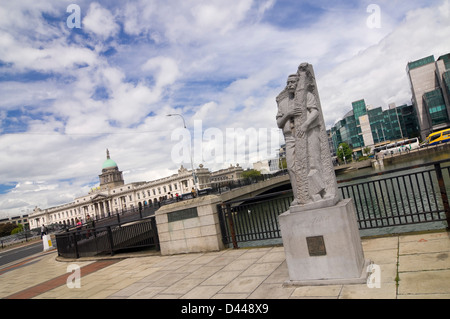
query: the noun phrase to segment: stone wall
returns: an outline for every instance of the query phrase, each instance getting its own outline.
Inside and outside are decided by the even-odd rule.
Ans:
[[[214,195],[209,195],[183,201],[161,207],[156,213],[156,220],[162,255],[216,251],[224,249],[217,210],[217,205],[221,202],[220,198]]]

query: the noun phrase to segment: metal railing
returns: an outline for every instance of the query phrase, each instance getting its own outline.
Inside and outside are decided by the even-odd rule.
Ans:
[[[447,194],[450,192],[449,171],[450,160],[445,160],[386,171],[349,179],[342,180],[338,182],[342,198],[353,198],[355,204],[358,224],[360,230],[432,222],[446,222],[448,227],[450,223],[450,208]],[[245,242],[281,238],[281,234],[279,229],[278,216],[287,211],[293,199],[292,190],[228,202],[218,206],[219,215],[224,245],[232,244],[236,249],[239,242]]]
[[[365,229],[440,221],[447,221],[447,225],[450,225],[450,209],[445,181],[449,182],[449,166],[442,165],[450,163],[449,159],[425,164],[416,165],[405,168],[396,169],[339,181],[342,198],[353,198],[356,207],[358,224],[360,229]]]
[[[69,230],[55,235],[57,251],[59,256],[73,258],[94,256],[104,254],[114,254],[120,251],[141,248],[154,248],[159,251],[159,242],[155,219],[153,216],[148,218],[132,222],[123,222],[110,225],[93,227],[88,225],[73,230]]]

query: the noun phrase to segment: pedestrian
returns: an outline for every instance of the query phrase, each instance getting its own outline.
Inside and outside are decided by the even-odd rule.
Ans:
[[[192,197],[195,198],[196,196],[196,192],[193,186],[191,192],[192,193]]]
[[[44,223],[41,227],[41,240],[45,234],[46,235],[47,235],[47,231],[49,230],[47,228]]]
[[[81,221],[77,218],[75,219],[76,227],[77,238],[80,239],[80,233],[82,225]]]
[[[89,238],[90,236],[90,229],[93,229],[94,227],[94,222],[91,218],[89,214],[88,214],[86,218],[86,222],[87,232],[86,237]]]

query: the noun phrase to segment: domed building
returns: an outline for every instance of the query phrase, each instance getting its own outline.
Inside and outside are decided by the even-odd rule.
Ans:
[[[92,188],[87,195],[77,197],[71,202],[56,206],[43,209],[36,207],[29,216],[31,230],[43,224],[56,224],[75,225],[76,218],[84,222],[88,214],[92,219],[98,219],[132,210],[141,209],[148,207],[159,207],[160,202],[165,199],[191,193],[192,187],[201,190],[211,187],[211,179],[217,174],[211,172],[201,164],[194,171],[198,182],[194,181],[193,172],[181,166],[177,173],[151,181],[134,182],[125,184],[122,172],[119,169],[117,164],[110,156],[108,148],[106,154],[106,159],[103,163],[101,173],[99,177],[99,186]],[[233,179],[238,179],[238,173],[232,173]],[[236,169],[241,173],[242,169],[237,165]],[[217,175],[223,175],[222,171]]]
[[[100,190],[106,190],[114,188],[118,186],[124,185],[124,181],[122,173],[119,169],[115,161],[110,158],[110,154],[107,148],[106,155],[107,153],[107,158],[104,162],[102,166],[102,174],[99,175],[100,185]]]

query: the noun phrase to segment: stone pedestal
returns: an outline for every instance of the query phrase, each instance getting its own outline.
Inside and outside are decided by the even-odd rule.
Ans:
[[[352,199],[345,199],[332,206],[321,208],[306,210],[293,206],[290,210],[279,216],[280,226],[289,274],[289,279],[284,285],[298,285],[302,286],[315,285],[350,284],[365,283],[368,275],[366,271],[369,261],[365,261],[356,219],[356,213]]]

